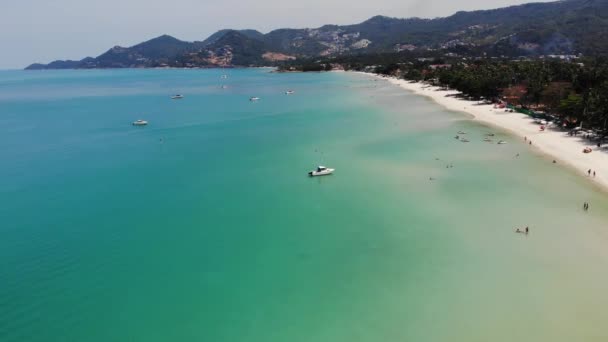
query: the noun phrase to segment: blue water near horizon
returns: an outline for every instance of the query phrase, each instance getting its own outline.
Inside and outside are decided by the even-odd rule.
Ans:
[[[489,128],[470,121],[460,113],[448,112],[427,99],[366,76],[337,73],[279,74],[263,69],[223,70],[134,70],[0,71],[0,341],[312,341],[515,341],[603,341],[607,339],[606,289],[607,198],[570,171],[556,167],[504,132],[496,131],[497,138],[510,141],[505,147],[480,141]],[[337,168],[335,176],[308,179],[306,172],[319,164]],[[461,129],[469,132],[470,144],[456,142],[452,134]],[[514,226],[530,225],[530,237],[512,233]],[[593,203],[591,212],[585,213],[578,207],[584,200]],[[149,121],[148,127],[132,127],[137,118]],[[184,100],[170,100],[171,94],[185,94]],[[297,91],[292,97],[284,94],[288,88]],[[249,102],[251,96],[262,97],[258,103]]]

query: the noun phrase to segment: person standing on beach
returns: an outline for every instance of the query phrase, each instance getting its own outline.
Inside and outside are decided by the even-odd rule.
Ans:
[[[594,170],[593,172],[593,178],[597,177],[596,176],[596,172]]]
[[[588,172],[588,176],[591,176],[591,169],[589,169]]]

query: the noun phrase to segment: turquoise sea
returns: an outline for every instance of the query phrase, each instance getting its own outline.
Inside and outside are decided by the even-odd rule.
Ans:
[[[447,111],[427,99],[363,75],[343,73],[277,74],[265,69],[240,70],[156,70],[0,71],[0,341],[90,341],[321,342],[438,341],[608,341],[608,196],[571,171],[552,164],[516,138],[469,120],[465,114]],[[335,167],[335,175],[309,179],[305,173],[319,164]],[[483,143],[484,134],[493,130],[507,145]],[[469,144],[453,139],[458,130],[468,131]],[[146,128],[130,125],[137,118],[150,121]],[[527,226],[532,230],[528,237],[513,230]],[[170,100],[170,94],[185,94],[184,100]],[[592,205],[588,214],[581,209],[585,200]],[[249,102],[250,96],[260,96],[259,103]]]

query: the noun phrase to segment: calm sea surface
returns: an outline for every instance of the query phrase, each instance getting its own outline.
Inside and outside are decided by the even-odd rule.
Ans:
[[[580,177],[537,155],[516,138],[469,121],[464,114],[447,111],[428,100],[366,76],[351,74],[276,74],[260,69],[224,71],[230,76],[222,80],[222,70],[0,71],[0,341],[147,341],[263,342],[498,341],[608,341],[608,198]],[[305,174],[320,163],[338,169],[333,176],[310,179]],[[490,130],[509,142],[506,146],[481,141]],[[468,131],[469,144],[453,138],[458,130]],[[149,121],[147,128],[130,125],[137,118]],[[516,227],[532,229],[528,236],[514,233]],[[185,94],[184,100],[170,100],[170,94]],[[588,214],[581,210],[585,200],[592,205]],[[259,103],[249,102],[250,96],[260,96]]]

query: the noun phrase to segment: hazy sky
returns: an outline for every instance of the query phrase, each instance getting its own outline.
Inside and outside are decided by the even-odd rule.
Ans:
[[[347,24],[358,23],[378,14],[394,17],[428,17],[448,16],[459,10],[487,9],[529,2],[525,0],[376,0],[369,1],[353,0],[307,0],[303,1],[265,0],[248,1],[240,0],[107,0],[0,0],[0,69],[21,68],[33,62],[47,62],[57,59],[80,59],[87,56],[97,56],[114,45],[129,46],[162,34],[168,34],[183,40],[202,40],[215,31],[224,28],[251,28],[265,32],[278,28],[318,27],[324,24]]]

